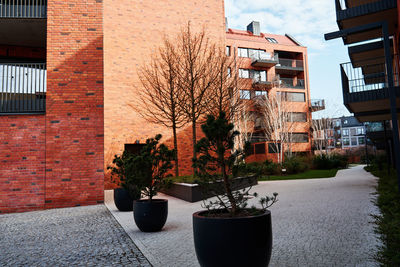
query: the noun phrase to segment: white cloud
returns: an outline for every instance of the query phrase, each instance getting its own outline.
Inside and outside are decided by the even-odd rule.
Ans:
[[[333,0],[269,0],[226,0],[225,3],[226,16],[228,17],[228,23],[230,28],[244,29],[252,20],[261,21],[261,31],[278,34],[283,34],[287,33],[292,35],[302,44],[312,49],[320,50],[325,48],[326,44],[322,35],[328,32],[337,30],[335,18],[335,9]]]

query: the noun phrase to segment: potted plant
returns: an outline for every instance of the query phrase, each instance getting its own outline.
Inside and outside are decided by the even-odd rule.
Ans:
[[[222,180],[224,185],[217,194],[216,200],[204,201],[205,210],[193,213],[193,230],[196,255],[201,266],[267,266],[269,262],[272,248],[272,238],[271,215],[267,208],[277,201],[277,192],[271,197],[267,196],[260,199],[261,207],[247,207],[248,197],[257,197],[256,193],[251,195],[248,188],[236,191],[232,190],[231,182],[234,177],[230,175],[235,165],[243,159],[244,155],[243,151],[233,151],[234,139],[239,133],[233,130],[233,124],[229,123],[224,113],[220,113],[219,117],[208,116],[206,123],[201,126],[205,136],[196,145],[196,149],[199,154],[198,158],[194,160],[194,166],[200,181],[206,190],[215,190],[211,185],[217,180]]]
[[[123,156],[115,155],[113,161],[113,166],[108,166],[107,169],[111,170],[112,181],[120,187],[114,189],[114,202],[116,206],[119,211],[133,211],[133,201],[141,198],[141,191],[137,184],[128,183],[128,178],[132,173],[132,160],[134,159],[134,155],[126,151],[124,151],[122,155]]]
[[[164,179],[167,175],[168,171],[172,169],[172,164],[171,162],[174,158],[175,150],[170,150],[165,144],[159,144],[162,135],[156,135],[155,138],[146,139],[146,143],[139,154],[134,155],[132,162],[132,175],[128,176],[128,184],[132,184],[139,185],[142,195],[149,197],[146,199],[135,200],[133,203],[134,220],[139,229],[144,232],[151,232],[160,231],[166,222],[168,213],[168,201],[165,199],[154,199],[154,197],[160,189],[168,186],[170,182],[168,179]]]

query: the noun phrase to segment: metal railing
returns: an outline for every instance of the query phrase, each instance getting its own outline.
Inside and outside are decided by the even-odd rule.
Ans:
[[[340,9],[338,10],[344,10],[346,9],[355,7],[371,3],[376,2],[383,1],[381,0],[335,0],[336,7]]]
[[[311,102],[311,109],[314,111],[324,110],[325,108],[325,100],[323,99],[313,99],[309,102]]]
[[[0,18],[47,18],[47,0],[0,0]]]
[[[279,65],[283,67],[295,68],[299,68],[303,69],[303,60],[299,60],[289,59],[279,58]]]
[[[250,57],[252,59],[252,63],[253,62],[257,60],[268,61],[273,61],[278,62],[279,59],[278,54],[271,55],[273,54],[265,52],[261,52],[256,54],[255,54]]]
[[[304,79],[299,79],[295,80],[294,78],[280,78],[280,87],[288,88],[299,89],[305,89],[305,83]]]
[[[0,63],[0,113],[41,113],[45,112],[46,84],[46,63]]]
[[[344,93],[354,93],[382,89],[388,87],[388,78],[386,68],[384,58],[375,58],[357,62],[353,62],[343,63],[340,65],[341,69],[342,83]],[[399,85],[399,71],[397,56],[395,56],[397,60],[394,60],[393,70],[394,82],[395,86]]]

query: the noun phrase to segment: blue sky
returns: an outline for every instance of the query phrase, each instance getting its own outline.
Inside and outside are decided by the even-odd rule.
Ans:
[[[339,64],[349,61],[346,48],[341,39],[325,41],[323,34],[338,30],[336,20],[334,0],[225,0],[225,15],[228,19],[229,28],[244,29],[252,20],[259,21],[261,26],[261,31],[276,34],[283,34],[287,33],[293,36],[295,39],[308,48],[309,71],[311,95],[311,99],[326,99],[327,110],[313,113],[313,117],[330,116],[336,117],[344,115],[350,115],[343,103]]]

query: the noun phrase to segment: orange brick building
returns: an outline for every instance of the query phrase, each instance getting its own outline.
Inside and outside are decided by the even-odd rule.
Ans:
[[[240,91],[240,97],[245,101],[250,101],[260,96],[265,96],[270,97],[279,94],[284,95],[285,101],[282,103],[290,113],[292,124],[290,128],[292,138],[291,149],[294,152],[310,153],[311,149],[311,138],[310,134],[311,118],[311,111],[323,108],[323,105],[320,106],[311,102],[308,72],[307,48],[303,46],[292,37],[288,35],[279,35],[263,33],[260,32],[260,24],[254,21],[247,26],[247,31],[241,30],[227,29],[226,36],[226,47],[227,53],[238,59],[239,65],[239,78],[248,80],[243,84],[247,85]],[[256,123],[251,138],[252,147],[248,159],[250,161],[262,161],[266,159],[276,160],[276,155],[277,149],[270,148],[272,145],[261,128]],[[283,150],[287,149],[282,147]]]

